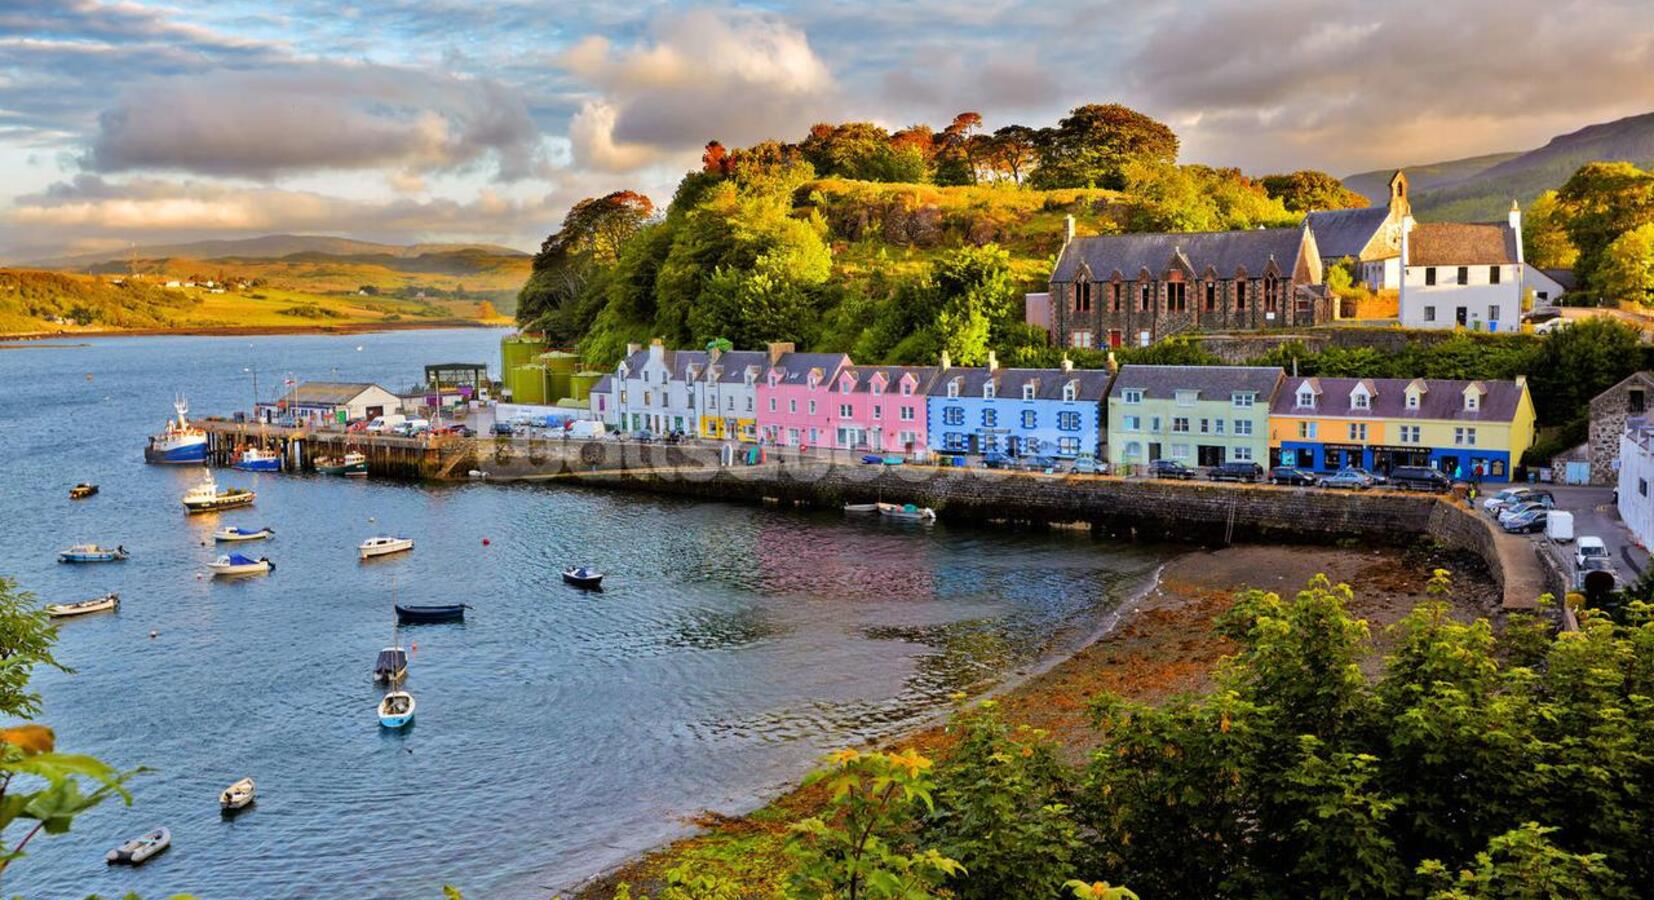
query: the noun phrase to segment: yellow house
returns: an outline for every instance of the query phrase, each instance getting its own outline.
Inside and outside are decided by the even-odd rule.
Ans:
[[[1524,377],[1509,381],[1289,377],[1271,406],[1269,422],[1270,465],[1286,465],[1319,472],[1333,472],[1345,467],[1361,467],[1380,474],[1400,466],[1429,466],[1456,478],[1505,481],[1535,439],[1535,409]]]

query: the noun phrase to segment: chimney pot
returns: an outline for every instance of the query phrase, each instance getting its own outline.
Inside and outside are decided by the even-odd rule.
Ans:
[[[1065,373],[1073,371],[1073,362],[1066,354],[1061,361],[1061,368]]]
[[[951,367],[951,360],[950,355],[947,350],[943,350],[940,356],[939,367],[942,371],[948,371]]]
[[[987,356],[986,368],[990,371],[995,371],[998,367],[998,363],[995,351],[989,350]]]
[[[1107,370],[1112,374],[1118,373],[1120,367],[1114,351],[1110,350],[1107,355],[1106,366]]]

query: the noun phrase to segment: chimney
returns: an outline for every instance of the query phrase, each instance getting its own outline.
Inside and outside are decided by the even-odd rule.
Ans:
[[[1061,362],[1061,370],[1066,373],[1073,372],[1073,364],[1071,359],[1067,355],[1063,355]]]
[[[722,352],[720,347],[714,345],[708,349],[708,360],[707,364],[709,371],[712,366],[717,364]]]
[[[1064,247],[1075,238],[1075,221],[1074,216],[1070,214],[1065,217],[1065,232]]]
[[[945,350],[943,350],[940,356],[939,366],[940,370],[944,372],[949,370],[951,367],[951,361],[949,353]]]
[[[1298,378],[1298,361],[1295,355],[1291,360],[1292,366],[1292,378]]]
[[[996,355],[994,351],[990,350],[987,355],[986,367],[988,371],[992,372],[998,370],[998,363]]]
[[[1120,365],[1113,350],[1110,350],[1107,355],[1106,365],[1107,370],[1112,374],[1117,374],[1120,368]]]
[[[1519,232],[1521,225],[1521,215],[1518,202],[1513,198],[1508,214],[1508,222],[1511,229]]]
[[[637,342],[629,342],[626,346],[628,356],[635,354],[642,350],[642,344]]]
[[[770,365],[776,365],[782,355],[789,353],[794,352],[795,346],[792,342],[772,342],[767,344],[768,357]]]
[[[664,361],[664,344],[662,338],[657,337],[651,340],[649,347],[649,359],[653,362],[660,363]]]

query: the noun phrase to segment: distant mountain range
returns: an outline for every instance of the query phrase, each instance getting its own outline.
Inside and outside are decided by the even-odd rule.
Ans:
[[[309,235],[267,235],[253,238],[210,240],[173,244],[145,245],[132,248],[36,260],[25,263],[29,267],[49,269],[86,269],[135,257],[143,259],[184,258],[200,260],[236,259],[241,260],[263,260],[280,259],[298,254],[337,257],[391,257],[409,259],[430,255],[469,254],[479,253],[495,256],[523,257],[529,254],[506,246],[478,243],[421,243],[408,245],[386,244],[331,236]]]
[[[1413,211],[1419,219],[1430,221],[1484,221],[1501,219],[1513,198],[1526,206],[1541,193],[1561,186],[1579,167],[1590,161],[1627,161],[1645,168],[1654,167],[1654,112],[1590,126],[1554,138],[1543,147],[1523,152],[1493,154],[1433,164],[1404,166],[1411,187]],[[1377,203],[1386,202],[1391,169],[1354,174],[1343,179],[1346,186]]]

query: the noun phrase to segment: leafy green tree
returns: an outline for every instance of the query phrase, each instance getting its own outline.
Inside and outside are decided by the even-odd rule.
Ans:
[[[51,652],[56,640],[56,633],[47,614],[37,605],[32,594],[19,590],[16,582],[0,575],[0,713],[30,719],[40,712],[40,697],[28,689],[34,667],[43,665],[66,672],[71,671],[57,661]]]
[[[1130,230],[1185,232],[1241,229],[1294,225],[1300,217],[1287,211],[1280,200],[1270,197],[1261,186],[1234,169],[1218,169],[1197,165],[1179,166],[1155,161],[1134,161],[1126,166],[1124,176],[1131,196],[1127,204],[1127,225]]]
[[[1592,398],[1642,367],[1640,333],[1634,327],[1607,317],[1597,317],[1579,322],[1548,337],[1542,344],[1537,357],[1531,364],[1529,382],[1539,420],[1546,423],[1563,422],[1585,413]]]
[[[1592,162],[1581,167],[1556,194],[1569,242],[1579,251],[1574,272],[1591,288],[1602,290],[1601,271],[1609,246],[1622,234],[1654,221],[1654,174],[1626,162]]]
[[[986,159],[990,171],[1002,178],[1007,178],[1019,186],[1027,176],[1035,161],[1037,153],[1037,132],[1030,127],[1013,124],[999,128],[995,131],[986,146]]]
[[[1579,253],[1570,240],[1565,224],[1566,211],[1559,200],[1556,190],[1548,190],[1539,195],[1524,212],[1522,222],[1524,261],[1538,268],[1545,269],[1557,268],[1570,269],[1575,265]]]
[[[1088,104],[1076,108],[1055,127],[1039,130],[1036,139],[1037,165],[1030,182],[1036,188],[1094,187],[1120,189],[1126,186],[1126,168],[1131,162],[1173,164],[1179,149],[1178,138],[1167,126],[1141,113],[1118,104]]]
[[[645,225],[653,213],[653,203],[645,196],[629,191],[618,191],[602,197],[584,199],[571,208],[559,230],[548,237],[534,259],[529,279],[518,294],[518,320],[524,327],[545,331],[553,342],[572,343],[590,329],[595,304],[579,303],[588,282],[601,270],[618,262],[624,244]]]
[[[1547,837],[1557,830],[1529,822],[1491,840],[1486,850],[1477,854],[1474,867],[1461,870],[1455,879],[1446,865],[1435,859],[1424,862],[1417,871],[1438,886],[1429,896],[1431,900],[1547,900],[1564,897],[1608,897],[1623,893],[1618,878],[1606,864],[1602,854],[1574,854],[1558,848]]]
[[[1261,181],[1269,196],[1282,202],[1288,211],[1302,213],[1318,210],[1332,210],[1367,207],[1369,203],[1366,197],[1345,187],[1340,180],[1324,172],[1313,170],[1302,170],[1291,173],[1264,176]]]
[[[1641,305],[1654,305],[1654,221],[1626,231],[1609,244],[1604,253],[1598,272],[1598,282],[1604,294],[1611,300],[1637,303]]]

